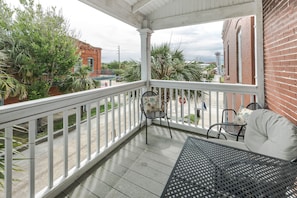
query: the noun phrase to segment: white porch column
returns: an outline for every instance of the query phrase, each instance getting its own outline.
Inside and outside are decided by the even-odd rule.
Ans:
[[[147,28],[137,30],[140,32],[141,42],[141,80],[145,80],[146,82],[146,88],[142,90],[143,93],[148,90],[150,89],[149,81],[151,80],[151,35],[153,32],[151,29]],[[152,124],[152,120],[148,118],[147,122],[148,126]]]
[[[258,86],[258,101],[261,105],[265,105],[264,84],[264,43],[263,34],[264,36],[263,29],[263,4],[262,0],[257,0],[255,4],[256,8],[255,27],[255,64],[255,73],[256,77],[255,81],[257,86]]]
[[[140,32],[141,40],[141,80],[145,80],[148,82],[150,81],[151,77],[151,35],[153,32],[151,29],[147,28],[143,29],[139,29],[138,31]]]

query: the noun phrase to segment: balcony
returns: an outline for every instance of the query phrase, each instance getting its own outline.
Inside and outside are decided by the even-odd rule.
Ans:
[[[184,82],[151,80],[147,82],[141,81],[81,92],[31,101],[0,107],[0,129],[5,135],[5,190],[0,193],[2,197],[49,197],[62,196],[68,193],[80,198],[81,193],[89,193],[86,189],[93,191],[110,191],[111,185],[106,182],[118,182],[109,196],[119,193],[119,187],[126,191],[131,190],[150,192],[149,197],[159,196],[178,155],[186,136],[191,135],[205,136],[207,130],[210,125],[219,121],[221,110],[227,106],[232,108],[257,100],[259,93],[257,86],[194,82]],[[167,128],[153,125],[149,128],[148,145],[145,145],[144,134],[140,129],[141,124],[140,95],[148,87],[157,92],[164,92],[164,98],[169,98],[167,105],[167,113],[170,118],[170,125],[174,128],[173,139],[171,139]],[[28,140],[27,145],[19,154],[13,154],[13,135],[15,125],[28,126]],[[42,139],[37,138],[40,122],[46,123],[47,136]],[[54,130],[54,121],[60,117],[63,121],[63,128],[59,131]],[[128,185],[133,177],[140,182],[135,188]],[[81,122],[81,106],[86,111],[87,117],[85,121]],[[69,126],[69,115],[75,115],[75,122],[74,126]],[[92,180],[101,174],[109,180],[97,180],[95,184]],[[180,97],[186,98],[186,103],[180,104],[176,99]],[[156,169],[163,172],[157,175],[161,177],[157,181],[153,178],[156,174]],[[120,173],[113,178],[104,174],[114,174],[113,170]],[[201,102],[205,102],[207,109],[201,110]],[[23,171],[14,171],[14,164]],[[189,118],[191,114],[195,117],[192,123]],[[112,157],[109,161],[103,163],[107,157]],[[100,112],[100,107],[105,107],[104,112]],[[197,117],[197,112],[200,108],[200,117]],[[134,197],[127,192],[126,197]],[[132,169],[121,170],[128,166]],[[102,172],[105,168],[110,172]],[[236,104],[236,101],[241,101],[241,104]],[[147,191],[142,187],[146,185]],[[129,160],[125,161],[126,156]]]

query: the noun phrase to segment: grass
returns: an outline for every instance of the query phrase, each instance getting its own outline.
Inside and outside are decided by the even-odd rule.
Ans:
[[[190,120],[190,122],[191,124],[195,124],[195,119],[196,115],[195,114],[191,114],[189,115],[188,115],[184,117],[186,122],[188,121],[189,118]],[[197,117],[197,123],[196,124],[200,123],[199,122],[199,119],[201,118]]]

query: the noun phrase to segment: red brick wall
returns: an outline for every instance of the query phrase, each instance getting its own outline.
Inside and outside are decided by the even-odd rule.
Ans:
[[[242,84],[255,84],[255,69],[254,46],[254,17],[242,17],[240,18],[236,18],[230,19],[225,21],[222,35],[223,39],[224,47],[224,63],[225,69],[224,82],[227,83],[233,83],[233,84],[238,82],[238,71],[237,64],[238,60],[237,53],[237,34],[241,29],[242,51],[242,73],[243,71],[242,80]],[[235,109],[239,109],[241,102],[241,95],[237,95],[235,99]],[[232,101],[233,95],[229,93],[228,97],[228,103],[226,108],[233,108]],[[245,102],[244,106],[248,105],[251,101],[250,100],[250,96],[246,95],[244,100]]]
[[[79,48],[82,60],[82,64],[84,65],[88,65],[88,58],[90,57],[94,59],[94,70],[90,75],[91,77],[95,77],[100,75],[101,73],[101,48],[94,47],[86,43],[79,41]]]
[[[267,0],[263,0],[264,30],[264,55],[265,95],[268,108],[275,112],[285,116],[295,124],[297,124],[297,0],[281,0],[275,1]]]
[[[225,54],[224,60],[225,70],[225,83],[238,83],[237,58],[237,34],[239,30],[241,30],[242,38],[242,67],[243,71],[242,82],[244,84],[255,84],[255,80],[254,75],[255,77],[254,50],[254,31],[253,27],[254,21],[254,17],[243,17],[239,18],[236,18],[225,21],[225,25],[223,31],[224,54]],[[229,46],[229,55],[228,52],[228,44]],[[229,74],[228,76],[227,70],[229,70]]]

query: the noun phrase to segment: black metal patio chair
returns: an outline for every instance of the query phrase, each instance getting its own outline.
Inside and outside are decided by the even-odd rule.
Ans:
[[[247,124],[245,119],[246,119],[253,110],[259,109],[263,109],[263,107],[259,104],[254,102],[247,105],[246,108],[240,108],[242,109],[238,112],[237,112],[233,109],[225,109],[222,111],[222,115],[221,122],[219,123],[214,124],[210,126],[207,132],[207,138],[208,138],[212,128],[219,125],[218,138],[219,140],[221,133],[225,138],[226,139],[227,139],[226,135],[222,133],[222,130],[231,135],[236,136],[236,141],[238,141],[240,137],[244,138],[246,124]],[[230,116],[233,117],[233,120],[229,122],[228,119],[230,115],[231,114],[229,113],[234,114]]]
[[[147,143],[147,119],[151,119],[152,120],[156,118],[159,118],[160,120],[160,126],[161,124],[161,118],[162,118],[166,119],[168,126],[171,138],[172,138],[172,135],[170,126],[169,121],[167,115],[166,109],[166,105],[164,105],[163,110],[160,104],[159,95],[156,93],[152,91],[146,91],[146,92],[142,94],[140,107],[141,107],[142,114],[145,116],[146,120],[146,124],[145,122],[146,128],[146,145]],[[141,116],[141,121],[142,119],[142,115]]]

